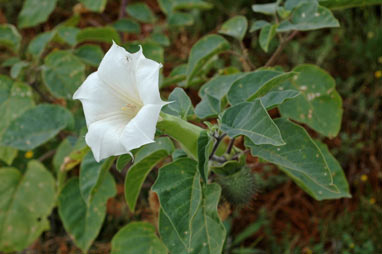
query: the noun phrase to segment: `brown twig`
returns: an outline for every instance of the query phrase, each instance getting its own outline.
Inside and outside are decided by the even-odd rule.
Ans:
[[[125,16],[126,12],[126,7],[128,0],[121,0],[120,10],[119,13],[119,18],[117,19],[121,19]]]
[[[269,67],[273,65],[275,65],[274,64],[281,53],[289,41],[293,39],[298,33],[297,29],[296,31],[294,31],[285,39],[281,40],[281,41],[278,47],[271,57],[266,63],[264,67]]]
[[[209,157],[210,161],[213,158],[216,151],[220,143],[226,135],[225,133],[221,135],[217,137],[216,138],[215,136],[216,140],[211,153]]]
[[[39,161],[42,162],[47,159],[53,156],[56,152],[56,150],[51,150],[47,152],[38,158]]]

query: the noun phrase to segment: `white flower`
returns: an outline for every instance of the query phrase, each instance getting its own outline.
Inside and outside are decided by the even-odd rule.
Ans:
[[[161,100],[158,87],[159,71],[162,65],[152,60],[145,58],[141,48],[137,53],[131,54],[124,49],[113,42],[112,46],[103,58],[97,71],[89,75],[73,96],[73,99],[79,99],[82,103],[88,130],[85,138],[86,142],[91,149],[97,162],[110,156],[130,153],[131,150],[139,147],[148,143],[154,142],[154,137],[157,123],[161,109],[166,103]]]

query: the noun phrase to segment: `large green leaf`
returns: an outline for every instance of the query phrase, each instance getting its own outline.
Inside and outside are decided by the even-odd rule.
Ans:
[[[174,234],[178,235],[183,246],[183,248],[188,249],[191,232],[191,223],[202,201],[202,193],[199,173],[197,169],[197,164],[194,160],[186,158],[182,158],[161,168],[157,180],[151,189],[158,194],[162,212],[168,219],[173,226]],[[166,242],[165,237],[161,232],[162,237],[170,251],[172,246]],[[172,252],[176,254],[181,252]]]
[[[92,41],[101,42],[112,43],[112,41],[114,41],[118,44],[120,44],[120,37],[118,33],[113,27],[106,26],[104,27],[91,27],[83,29],[79,32],[78,33],[76,37],[77,43],[79,43],[87,41]]]
[[[266,25],[263,27],[261,29],[259,37],[259,43],[262,49],[266,52],[268,52],[269,45],[276,34],[276,30],[277,26],[276,24],[272,25],[270,24],[271,25]]]
[[[77,36],[80,31],[82,31],[78,28],[69,26],[59,26],[57,29],[57,35],[58,39],[70,45],[71,46],[73,46],[77,44]]]
[[[54,96],[61,98],[71,99],[73,94],[79,86],[84,79],[85,66],[77,57],[73,56],[70,52],[58,50],[51,53],[45,58],[45,62],[44,67],[42,72],[42,76],[44,83],[48,88]]]
[[[27,51],[30,54],[34,57],[36,58],[40,57],[47,45],[52,39],[56,33],[56,31],[50,31],[39,34],[38,36],[37,36],[29,43]]]
[[[173,0],[173,9],[176,10],[191,10],[195,9],[206,10],[210,9],[214,6],[212,4],[202,0]]]
[[[4,168],[0,169],[0,177],[1,181],[0,188],[0,251],[20,251],[27,247],[34,242],[43,231],[49,229],[49,223],[47,219],[48,215],[50,214],[55,202],[55,184],[54,179],[50,173],[46,170],[42,164],[36,161],[31,161],[28,164],[25,174],[21,175],[19,170],[12,168]]]
[[[209,156],[212,150],[213,141],[212,137],[207,133],[209,132],[205,130],[203,131],[202,131],[198,139],[198,169],[201,176],[205,183],[209,182],[208,181],[208,168]]]
[[[339,9],[357,7],[361,7],[371,5],[377,5],[382,4],[382,0],[319,0],[319,4],[328,8],[333,9]]]
[[[48,19],[49,16],[55,8],[57,0],[25,0],[21,11],[19,14],[18,19],[18,26],[21,28],[32,27],[44,22]]]
[[[332,174],[336,169],[332,170],[327,162],[325,157],[317,145],[313,141],[305,129],[283,118],[280,118],[275,120],[287,145],[277,147],[270,145],[256,145],[247,139],[245,143],[251,150],[252,155],[257,156],[265,160],[278,165],[281,170],[288,175],[304,190],[314,198],[318,200],[328,199],[348,196],[349,194],[341,193],[338,187],[335,185]]]
[[[260,98],[261,101],[263,105],[267,110],[275,107],[283,103],[288,100],[295,98],[299,95],[300,95],[300,92],[295,90],[283,90],[279,91],[272,91],[267,93],[267,94]]]
[[[7,165],[11,165],[13,161],[16,157],[18,153],[18,150],[14,148],[10,147],[2,146],[0,146],[0,160],[4,161]]]
[[[81,163],[79,180],[79,184],[82,198],[88,206],[91,203],[95,195],[99,189],[103,182],[106,176],[107,178],[108,172],[114,161],[116,157],[110,157],[101,162],[96,162],[92,153],[88,152],[84,158]]]
[[[296,74],[291,72],[287,73],[270,70],[260,70],[248,74],[240,79],[236,80],[232,85],[228,93],[228,98],[229,102],[233,105],[246,101],[255,99],[263,96],[273,88],[274,88],[290,78]]]
[[[266,111],[260,100],[256,100],[252,102],[244,102],[228,108],[223,114],[221,122],[221,128],[223,132],[227,133],[228,136],[232,138],[242,135],[247,136],[254,144],[270,144],[276,146],[284,145],[285,144],[279,130]]]
[[[225,229],[219,218],[217,211],[217,207],[220,197],[221,190],[219,185],[215,184],[209,184],[202,187],[202,199],[194,216],[192,219],[190,227],[190,231],[186,231],[178,233],[176,230],[176,224],[173,223],[162,208],[160,212],[159,225],[159,229],[162,240],[164,241],[171,253],[184,254],[190,253],[193,254],[213,254],[222,253],[223,245],[225,238]]]
[[[222,25],[219,31],[219,33],[231,36],[239,40],[243,40],[244,37],[248,27],[248,22],[245,16],[244,16],[239,15],[232,18],[231,18]]]
[[[132,17],[144,23],[153,23],[156,21],[156,17],[155,16],[149,7],[144,3],[132,3],[134,4],[129,4],[126,8],[127,13]]]
[[[288,117],[292,119],[306,124],[323,135],[330,137],[336,136],[340,130],[342,114],[342,99],[335,89],[335,81],[329,74],[317,66],[311,65],[299,65],[292,71],[299,72],[299,75],[292,79],[291,82],[284,83],[284,89],[294,89],[300,91],[301,95],[282,104],[279,108],[282,116]]]
[[[337,19],[333,15],[331,11],[325,7],[319,5],[313,1],[311,2],[303,3],[293,10],[290,19],[285,21],[281,22],[277,29],[278,32],[285,32],[295,30],[305,31],[318,29],[330,27],[339,27],[339,23]]]
[[[278,6],[278,2],[273,2],[275,3],[257,4],[252,5],[252,9],[254,12],[261,13],[268,15],[275,15]]]
[[[61,130],[67,126],[72,119],[71,113],[66,109],[59,106],[48,104],[41,104],[26,111],[19,117],[12,122],[5,131],[1,141],[2,145],[9,146],[22,150],[30,150],[44,143],[56,135]]]
[[[106,203],[108,199],[116,194],[116,186],[113,178],[108,172],[99,188],[94,195],[93,199],[88,206],[82,198],[78,178],[71,178],[63,188],[58,199],[58,211],[65,229],[74,241],[77,246],[85,252],[88,250],[91,244],[97,236],[100,230],[106,214]]]
[[[125,226],[113,237],[112,242],[112,249],[111,254],[131,254],[135,253],[144,254],[167,254],[168,252],[166,246],[157,238],[155,227],[149,223],[145,222],[132,222]]]
[[[192,80],[198,73],[210,58],[216,55],[225,50],[229,49],[230,45],[224,38],[218,35],[212,34],[213,35],[208,35],[204,37],[194,44],[191,50],[188,62],[187,75],[187,85],[189,85]]]
[[[104,54],[100,46],[96,45],[83,45],[79,47],[74,51],[74,55],[78,57],[85,63],[94,67],[97,67],[100,63],[104,55]]]
[[[17,53],[20,47],[21,41],[21,36],[17,30],[16,27],[10,24],[3,24],[1,25],[0,26],[0,45],[6,47],[10,49],[14,52]]]
[[[87,9],[98,12],[103,12],[105,8],[107,1],[108,0],[80,0],[81,3],[84,4]]]
[[[193,106],[190,99],[187,94],[186,94],[182,88],[175,88],[171,93],[168,99],[171,103],[163,107],[162,111],[168,114],[174,115],[186,120],[187,120],[187,117],[194,114],[194,111]]]
[[[131,211],[134,211],[136,204],[142,185],[148,174],[156,164],[169,155],[173,152],[174,148],[172,141],[168,138],[158,138],[156,142],[145,146],[137,152],[135,161],[133,165],[129,169],[126,175],[125,182],[125,195],[126,201]]]

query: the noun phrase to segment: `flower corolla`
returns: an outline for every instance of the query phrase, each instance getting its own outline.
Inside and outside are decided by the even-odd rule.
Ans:
[[[159,71],[162,65],[152,60],[146,58],[143,54],[141,49],[135,53],[130,53],[113,42],[113,44],[102,60],[97,71],[90,74],[74,94],[73,99],[81,100],[88,130],[84,139],[93,152],[94,157],[97,162],[110,156],[114,156],[128,153],[132,150],[146,144],[154,142],[154,137],[157,123],[162,106],[168,104],[161,100],[158,87],[159,77]]]

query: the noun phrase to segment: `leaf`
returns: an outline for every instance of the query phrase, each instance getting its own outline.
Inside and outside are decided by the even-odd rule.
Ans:
[[[194,160],[186,158],[181,158],[161,168],[160,168],[158,177],[152,188],[152,190],[158,194],[162,212],[169,220],[173,228],[174,234],[178,235],[183,248],[188,249],[189,240],[191,231],[191,222],[199,208],[199,206],[202,201],[202,193],[199,173],[197,170],[197,164]],[[160,228],[161,235],[168,248],[173,251],[171,247],[166,240]],[[172,252],[176,254],[181,252]]]
[[[193,106],[190,99],[183,89],[176,87],[171,93],[168,99],[170,103],[164,107],[163,107],[162,111],[168,114],[174,115],[179,117],[185,120],[187,120],[188,116],[193,115],[194,111]]]
[[[227,95],[229,102],[233,105],[246,101],[253,100],[263,96],[272,89],[281,84],[296,74],[292,72],[287,73],[269,70],[260,70],[258,71],[252,72],[235,81],[230,88]]]
[[[256,100],[252,102],[244,102],[231,107],[224,111],[221,122],[221,128],[223,132],[227,133],[228,136],[232,138],[242,135],[247,136],[254,144],[270,144],[276,146],[284,145],[285,144],[279,130],[266,111],[260,100]]]
[[[29,66],[30,63],[26,61],[20,61],[16,63],[11,67],[10,74],[13,79],[17,79],[22,72],[22,71],[25,67]]]
[[[262,20],[257,20],[259,21],[254,21],[251,25],[249,32],[251,33],[261,29],[266,26],[269,25],[270,25],[270,23],[266,21]]]
[[[202,0],[173,0],[173,10],[191,10],[195,9],[204,10],[208,10],[212,8],[214,6],[210,3],[206,2]]]
[[[34,106],[34,102],[32,96],[32,92],[30,87],[23,83],[18,82],[14,82],[6,76],[0,74],[0,138],[0,144],[2,139],[3,135],[13,120],[14,120],[24,113],[27,110]]]
[[[36,161],[32,161],[28,163],[27,169],[24,175],[20,174],[19,170],[12,168],[4,168],[0,169],[0,178],[2,182],[0,186],[0,250],[7,252],[14,251],[21,251],[27,247],[35,241],[43,231],[49,228],[48,216],[51,212],[55,203],[55,182],[50,172],[46,170],[42,164]]]
[[[144,56],[155,61],[159,62],[163,62],[164,60],[164,51],[163,47],[154,42],[150,41],[146,41],[141,43],[137,42],[130,43],[126,45],[128,51],[131,52],[137,52],[139,49],[139,45],[143,47],[142,48]]]
[[[145,146],[137,152],[136,157],[134,164],[129,169],[126,175],[125,182],[125,195],[126,201],[131,211],[134,211],[140,190],[141,190],[142,185],[148,174],[156,164],[157,164],[163,159],[171,154],[174,149],[173,144],[169,138],[159,138],[155,143],[149,144]]]
[[[208,168],[209,156],[212,150],[213,140],[208,134],[209,133],[206,130],[202,131],[198,139],[198,169],[201,176],[205,183],[209,182],[208,181]]]
[[[124,19],[120,19],[113,23],[112,26],[118,31],[130,33],[135,34],[139,34],[141,33],[140,24],[135,21],[131,19],[123,18]]]
[[[131,155],[127,154],[122,154],[124,155],[119,156],[116,163],[116,167],[118,171],[122,172],[122,170],[126,167],[128,163],[132,161]]]
[[[80,58],[84,63],[94,67],[97,67],[100,63],[104,55],[104,54],[100,46],[96,45],[82,45],[74,51],[74,55]]]
[[[239,40],[243,40],[244,37],[248,27],[248,22],[245,16],[238,15],[238,16],[233,17],[231,18],[222,25],[219,31],[219,33],[231,36]]]
[[[46,142],[57,134],[61,130],[67,126],[72,119],[71,113],[66,109],[59,106],[47,104],[41,104],[26,111],[11,123],[5,131],[1,141],[2,145],[9,146],[25,151],[30,150]]]
[[[118,232],[112,239],[112,247],[111,254],[127,254],[131,253],[148,254],[167,254],[168,252],[166,247],[156,235],[156,231],[154,226],[149,223],[145,222],[132,222],[120,229]]]
[[[46,21],[55,8],[57,0],[25,0],[21,11],[19,14],[18,19],[18,26],[19,28],[23,28],[32,27],[37,25]]]
[[[276,3],[259,4],[256,4],[252,5],[252,9],[254,12],[261,13],[268,15],[275,15],[278,6],[278,2],[274,2]]]
[[[0,160],[4,161],[7,165],[11,165],[13,161],[16,157],[18,153],[18,150],[14,148],[10,147],[2,146],[0,146]]]
[[[121,43],[119,34],[117,32],[113,27],[106,26],[104,27],[90,27],[83,29],[79,31],[76,37],[77,43],[79,43],[87,41],[92,41],[99,42],[112,43],[112,41],[114,41],[118,44],[120,44]]]
[[[149,7],[144,3],[132,3],[134,4],[129,4],[126,8],[126,12],[132,17],[144,23],[153,23],[156,21],[156,17],[155,16]]]
[[[219,185],[215,184],[209,184],[202,187],[202,199],[194,217],[193,218],[191,224],[191,231],[186,231],[182,234],[178,234],[175,228],[176,224],[172,223],[168,216],[166,214],[163,209],[160,210],[159,225],[159,229],[162,240],[164,241],[171,253],[183,254],[192,252],[190,253],[196,253],[211,254],[222,253],[223,246],[226,232],[224,227],[219,218],[217,211],[217,207],[219,200],[221,191]],[[190,238],[186,242],[181,238]]]
[[[247,139],[244,144],[250,148],[253,156],[257,156],[265,160],[278,165],[280,169],[294,180],[297,185],[317,200],[321,200],[333,198],[333,196],[338,197],[340,194],[338,187],[334,183],[332,173],[321,151],[313,141],[305,129],[283,118],[274,120],[280,130],[285,141],[286,145],[278,147],[270,145],[255,145]]]
[[[108,173],[110,168],[115,160],[115,157],[111,157],[99,163],[95,161],[93,154],[89,151],[84,158],[81,163],[79,179],[80,193],[81,191],[82,198],[88,206],[92,201],[95,195],[99,189]]]
[[[281,104],[290,99],[296,98],[299,94],[300,96],[300,92],[295,90],[285,90],[281,91],[273,91],[269,92],[264,96],[260,98],[261,101],[264,107],[268,110],[277,106]]]
[[[276,30],[277,26],[276,24],[272,25],[267,25],[262,28],[260,32],[259,39],[259,43],[262,49],[266,52],[268,52],[269,45],[276,34]]]
[[[174,12],[173,14],[172,12],[168,18],[168,22],[169,26],[181,27],[182,26],[190,26],[194,24],[194,19],[192,15],[188,13],[178,12]]]
[[[103,12],[105,8],[107,1],[108,0],[80,0],[81,3],[85,5],[86,8],[92,11],[99,12]]]
[[[192,80],[202,68],[210,58],[226,50],[230,47],[229,43],[222,37],[218,35],[212,34],[213,35],[208,35],[204,37],[194,44],[191,50],[188,62],[187,75],[187,85],[189,86]]]
[[[42,76],[44,83],[48,88],[53,95],[60,98],[72,99],[72,95],[80,85],[84,79],[84,75],[85,67],[80,60],[67,51],[56,50],[49,54],[45,59],[44,67],[42,71]]]
[[[80,31],[81,31],[79,28],[67,26],[59,26],[57,29],[57,36],[58,38],[71,46],[73,46],[77,44],[77,36]]]
[[[168,37],[164,34],[159,32],[154,32],[156,33],[151,34],[150,39],[162,46],[166,47],[170,46],[170,41]]]
[[[335,81],[329,74],[317,66],[304,64],[293,69],[294,72],[299,72],[299,75],[292,79],[291,81],[284,84],[284,89],[294,89],[300,91],[301,95],[280,105],[279,110],[280,108],[281,115],[306,124],[313,129],[322,134],[329,137],[333,137],[337,135],[341,127],[342,109],[342,100],[341,98],[335,89]]]
[[[280,23],[277,29],[278,32],[285,32],[295,30],[305,31],[318,29],[330,27],[339,27],[339,21],[335,18],[330,10],[313,2],[308,3],[303,3],[293,10],[290,20],[286,20]]]
[[[16,27],[10,24],[4,24],[0,25],[0,45],[10,49],[11,50],[15,53],[19,51],[21,43],[21,36],[17,30]]]
[[[375,5],[382,4],[382,0],[319,0],[319,4],[328,8],[333,9],[340,9],[358,7],[362,7],[370,5]]]
[[[43,52],[47,45],[52,39],[55,36],[56,32],[57,31],[47,31],[49,32],[42,33],[36,36],[29,44],[27,50],[28,53],[30,54],[35,58],[39,58]]]
[[[246,75],[247,74],[239,73],[238,74],[224,75],[215,77],[202,86],[199,91],[199,95],[201,98],[201,102],[196,106],[195,111],[196,114],[200,119],[217,116],[225,107],[227,105],[226,96],[227,93],[235,81]]]
[[[106,203],[108,199],[116,194],[116,188],[114,180],[108,172],[99,188],[94,195],[92,202],[87,206],[85,201],[83,200],[79,186],[79,180],[75,177],[70,179],[63,188],[58,199],[58,209],[59,215],[63,223],[65,229],[80,249],[86,252],[99,233],[106,214]]]

